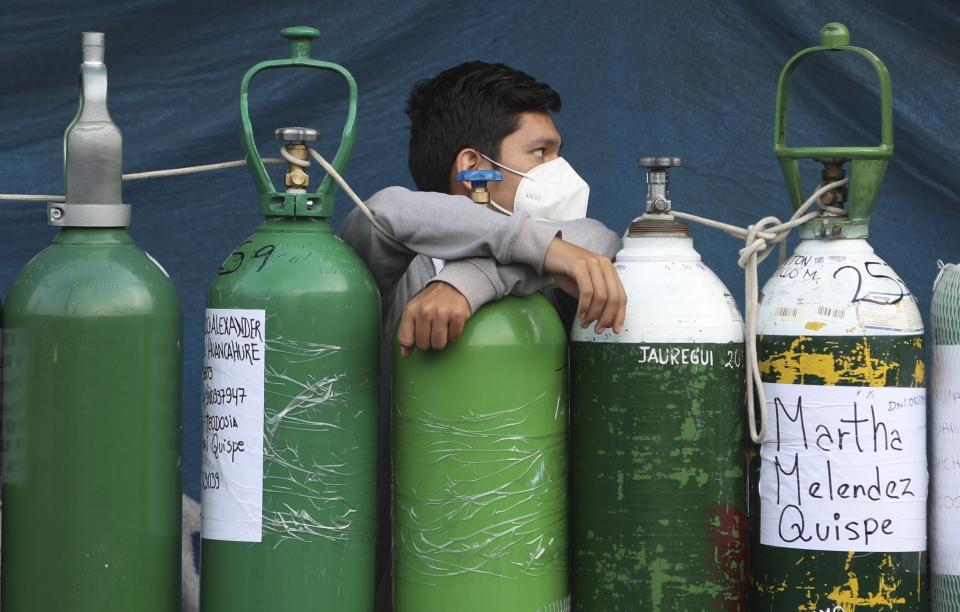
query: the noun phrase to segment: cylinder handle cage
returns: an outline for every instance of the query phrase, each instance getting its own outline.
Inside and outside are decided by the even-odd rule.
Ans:
[[[241,84],[240,107],[243,145],[247,164],[258,192],[260,211],[264,216],[329,217],[333,214],[333,200],[338,186],[329,175],[324,177],[315,192],[295,192],[278,191],[268,175],[255,143],[249,113],[248,91],[251,80],[258,74],[266,70],[293,67],[303,67],[335,72],[345,80],[349,91],[349,107],[339,146],[332,164],[338,173],[344,173],[356,141],[357,84],[348,70],[337,64],[311,58],[311,42],[321,34],[316,29],[301,26],[283,29],[281,34],[290,41],[290,58],[260,62],[249,69],[244,76]]]
[[[808,222],[801,231],[804,237],[863,238],[868,235],[868,223],[888,161],[893,153],[893,120],[891,79],[887,68],[874,53],[866,49],[850,45],[850,33],[842,23],[830,22],[820,31],[820,45],[802,50],[794,55],[783,68],[777,84],[774,152],[780,163],[793,207],[798,209],[804,200],[798,164],[798,159],[813,159],[835,164],[850,161],[850,178],[847,195],[848,217],[822,217]],[[801,59],[810,54],[823,51],[845,51],[855,53],[870,62],[879,77],[882,132],[880,146],[798,147],[789,147],[786,143],[789,78]]]

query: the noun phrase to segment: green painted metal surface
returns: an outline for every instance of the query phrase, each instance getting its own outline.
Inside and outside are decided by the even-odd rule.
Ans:
[[[774,151],[779,160],[793,206],[798,209],[805,199],[798,163],[798,159],[818,159],[833,158],[851,161],[850,180],[848,191],[848,217],[843,219],[817,218],[805,225],[803,232],[811,236],[865,238],[870,217],[889,159],[893,153],[893,111],[891,78],[885,65],[874,53],[866,49],[850,45],[850,33],[842,23],[830,22],[821,30],[820,45],[804,49],[793,56],[783,68],[778,81],[776,102]],[[846,52],[860,56],[870,63],[878,77],[881,112],[881,144],[874,146],[841,146],[791,147],[787,145],[787,118],[790,77],[801,60],[810,54],[823,52]],[[836,227],[837,235],[831,232]]]
[[[743,343],[629,345],[597,342],[571,342],[571,472],[573,487],[572,530],[574,610],[589,612],[700,610],[740,610],[746,607],[746,532],[745,501],[746,442],[743,425]]]
[[[750,570],[752,587],[750,602],[751,610],[775,612],[817,610],[918,612],[927,609],[927,555],[925,551],[903,552],[860,552],[785,548],[761,544],[759,528],[760,503],[757,485],[760,469],[759,457],[754,452],[751,470],[751,547]],[[922,336],[767,336],[760,337],[757,345],[763,382],[816,386],[859,387],[924,387],[926,381]],[[897,412],[888,412],[883,417],[888,428],[897,428]],[[823,431],[817,430],[810,437],[819,436]],[[920,482],[914,489],[922,494]],[[776,427],[775,420],[771,420],[771,430]]]
[[[379,326],[379,298],[372,276],[357,255],[334,235],[326,220],[269,218],[224,261],[208,293],[209,308],[264,309],[266,334],[262,516],[262,542],[202,540],[201,607],[206,612],[283,612],[318,609],[342,612],[369,612],[373,608],[375,507],[376,427]]]
[[[63,229],[51,245],[25,265],[12,286],[4,315],[3,448],[2,609],[20,612],[134,610],[145,612],[172,612],[180,610],[180,552],[181,488],[180,483],[181,311],[172,282],[123,229]]]
[[[553,308],[542,295],[523,298],[509,297],[481,308],[468,322],[461,338],[440,352],[415,351],[409,359],[395,358],[394,396],[395,400],[395,609],[399,612],[421,612],[426,610],[552,612],[568,611],[567,544],[567,475],[566,334]]]
[[[960,288],[960,266],[946,266],[934,290],[931,309],[931,337],[934,345],[932,357],[934,364],[931,385],[931,510],[930,523],[931,573],[931,601],[934,612],[960,612],[960,574],[955,570],[960,563],[960,543],[956,537],[960,499],[957,495],[955,461],[958,447],[957,430],[960,384]]]
[[[257,149],[249,114],[249,87],[254,77],[263,71],[288,68],[309,68],[332,72],[341,77],[347,86],[349,98],[347,115],[342,133],[339,147],[331,164],[339,174],[344,174],[356,141],[357,87],[354,77],[343,67],[334,63],[311,58],[311,42],[321,35],[318,31],[308,27],[300,26],[283,29],[282,35],[289,40],[291,56],[287,59],[263,61],[250,68],[244,76],[241,85],[240,109],[243,146],[248,166],[257,189],[261,214],[265,216],[332,217],[334,197],[338,186],[331,176],[325,176],[314,193],[295,193],[277,190],[267,172]]]

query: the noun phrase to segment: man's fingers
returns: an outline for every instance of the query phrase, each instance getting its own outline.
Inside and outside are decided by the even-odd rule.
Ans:
[[[431,328],[430,341],[430,347],[435,350],[441,350],[447,345],[448,339],[448,321],[447,317],[444,313],[440,312],[430,321]]]
[[[586,327],[592,322],[598,320],[606,304],[608,296],[606,284],[600,262],[595,259],[588,260],[588,268],[594,292],[589,308],[583,320],[583,326]]]
[[[448,325],[448,342],[456,342],[462,335],[466,320],[466,318],[457,316],[454,316],[450,318]]]
[[[585,262],[577,268],[574,278],[579,290],[578,316],[581,320],[583,327],[587,326],[586,316],[593,298],[594,292],[593,283]]]
[[[429,313],[422,311],[416,317],[414,334],[416,347],[421,350],[427,351],[431,346],[431,317]]]
[[[412,353],[412,348],[415,342],[415,337],[414,332],[415,328],[414,321],[414,314],[408,306],[403,311],[397,334],[397,340],[400,347],[400,353],[401,357],[409,357]]]
[[[596,329],[596,333],[601,333],[607,329],[615,326],[616,318],[622,304],[622,288],[616,270],[612,264],[613,263],[605,262],[601,265],[605,283],[607,296],[607,301],[599,318]]]

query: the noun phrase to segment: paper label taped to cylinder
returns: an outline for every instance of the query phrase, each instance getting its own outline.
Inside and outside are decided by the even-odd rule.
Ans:
[[[933,571],[938,574],[960,575],[960,345],[938,345],[933,348],[934,366],[931,394],[931,422],[930,426],[932,494],[931,513],[931,561]]]
[[[203,402],[202,460],[201,465],[202,537],[208,539],[253,542],[260,542],[262,538],[264,388],[265,338],[265,311],[248,309],[211,309],[206,310],[205,325],[204,366],[202,378]]]
[[[926,551],[927,464],[926,459],[926,391],[922,388],[800,385],[764,383],[770,427],[761,447],[761,544],[811,550],[874,552]]]

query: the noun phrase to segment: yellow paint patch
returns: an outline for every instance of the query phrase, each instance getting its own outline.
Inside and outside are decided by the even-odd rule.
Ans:
[[[821,329],[826,326],[826,323],[820,322],[809,322],[805,324],[805,328],[812,331],[817,331]]]
[[[848,552],[844,567],[848,578],[846,582],[833,588],[826,598],[837,606],[841,606],[845,612],[856,612],[858,606],[865,606],[874,609],[882,606],[892,610],[898,605],[906,605],[906,597],[898,596],[896,592],[902,584],[902,580],[897,580],[890,574],[895,565],[892,555],[884,555],[879,565],[881,569],[876,589],[865,588],[866,593],[862,595],[860,582],[855,571],[851,571],[851,565],[855,552]],[[808,610],[816,610],[819,605],[819,601],[810,601],[806,606]]]
[[[915,386],[923,386],[925,382],[925,364],[922,360],[918,360],[915,367],[913,377]]]
[[[812,341],[811,337],[800,336],[792,341],[789,349],[780,353],[774,354],[760,362],[761,371],[776,376],[777,382],[789,384],[801,384],[804,376],[814,376],[823,380],[825,385],[854,384],[876,387],[886,386],[888,375],[901,366],[898,362],[886,362],[872,356],[870,347],[866,339],[855,344],[852,352],[833,355],[806,352],[804,345]]]

